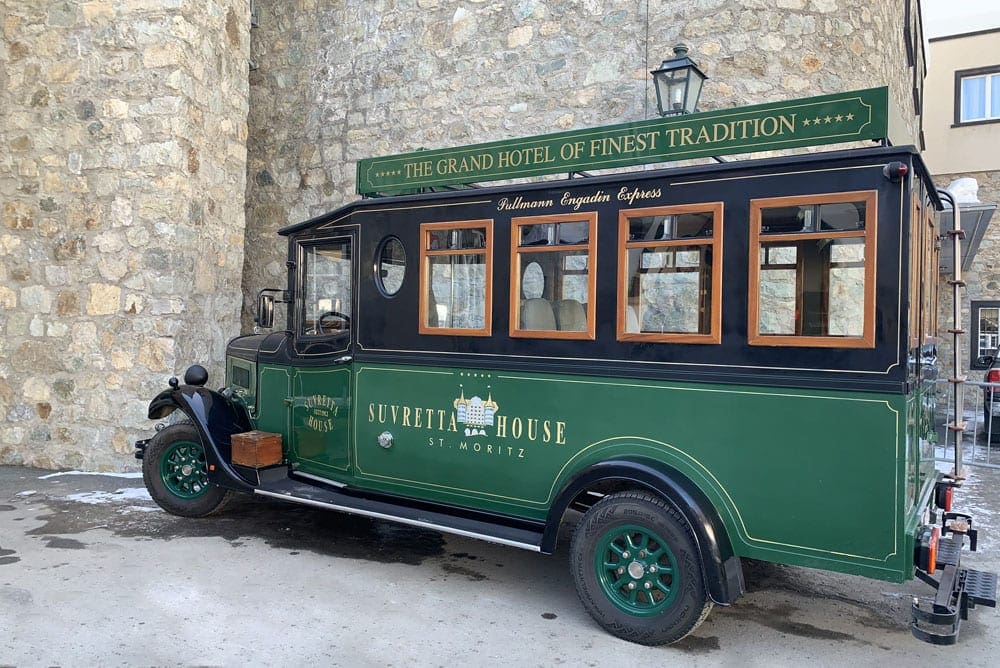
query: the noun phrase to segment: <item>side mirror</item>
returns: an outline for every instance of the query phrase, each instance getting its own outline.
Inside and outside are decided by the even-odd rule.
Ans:
[[[269,329],[273,327],[274,315],[274,306],[275,300],[273,295],[263,293],[258,295],[256,322],[258,326],[265,329]]]

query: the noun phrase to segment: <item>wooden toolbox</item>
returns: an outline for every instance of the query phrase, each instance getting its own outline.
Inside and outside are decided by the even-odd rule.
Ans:
[[[278,464],[283,460],[281,434],[253,430],[248,432],[239,433],[232,435],[232,462],[238,465],[255,468],[262,468]]]

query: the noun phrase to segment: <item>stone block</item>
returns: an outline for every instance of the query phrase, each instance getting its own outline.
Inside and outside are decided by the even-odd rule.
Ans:
[[[37,210],[32,206],[23,202],[13,201],[4,202],[2,213],[3,225],[10,230],[21,230],[30,229],[34,227]]]
[[[2,285],[0,285],[0,308],[7,309],[13,309],[17,307],[17,293],[10,288]]]
[[[175,339],[162,337],[158,338],[146,339],[140,344],[138,362],[153,372],[171,372],[174,366],[175,358]]]
[[[80,77],[81,65],[81,60],[71,60],[69,61],[58,61],[50,63],[45,70],[46,80],[52,83],[73,83]]]
[[[86,311],[88,315],[109,315],[117,313],[121,306],[121,289],[118,285],[90,283],[88,287],[89,291],[89,296]]]
[[[42,286],[29,286],[21,289],[20,294],[20,300],[21,308],[31,313],[50,313],[52,304],[52,293],[46,288]]]

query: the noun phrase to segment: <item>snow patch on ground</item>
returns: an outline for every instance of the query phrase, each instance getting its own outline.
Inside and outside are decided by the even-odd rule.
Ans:
[[[49,474],[39,477],[40,481],[61,476],[69,476],[90,475],[111,477],[133,479],[142,478],[142,472],[127,472],[123,473],[105,472],[64,471]]]
[[[160,508],[157,506],[140,506],[132,505],[124,508],[121,512],[159,512]]]
[[[74,494],[64,497],[68,500],[92,505],[122,502],[149,501],[153,501],[145,488],[123,488],[113,492],[99,491],[86,492]]]

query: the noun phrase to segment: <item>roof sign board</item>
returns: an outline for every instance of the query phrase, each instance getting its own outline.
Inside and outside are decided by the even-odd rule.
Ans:
[[[443,149],[428,150],[360,160],[357,167],[357,193],[364,195],[402,193],[433,186],[455,185],[595,169],[602,169],[693,158],[855,141],[886,139],[888,132],[888,88],[882,87],[865,90],[579,130]]]

